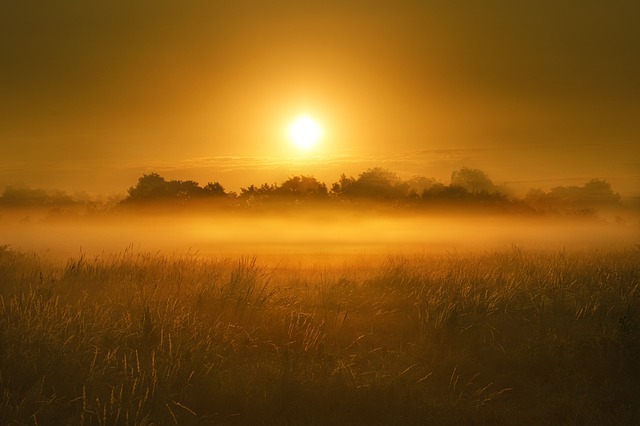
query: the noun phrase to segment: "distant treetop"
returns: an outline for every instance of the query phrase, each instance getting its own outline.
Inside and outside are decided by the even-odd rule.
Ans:
[[[139,178],[136,186],[129,188],[128,193],[128,197],[123,201],[126,203],[135,203],[152,201],[181,200],[200,199],[208,197],[226,197],[227,195],[223,186],[217,182],[213,183],[209,182],[205,187],[200,187],[197,182],[190,180],[185,181],[175,180],[167,181],[163,177],[156,173],[144,174]]]

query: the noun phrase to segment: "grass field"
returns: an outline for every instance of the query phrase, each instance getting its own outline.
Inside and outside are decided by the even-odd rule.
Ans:
[[[345,424],[640,424],[640,250],[523,250],[516,247],[496,251],[388,256],[350,255],[339,262],[301,261],[294,257],[263,263],[254,257],[216,258],[189,254],[168,256],[127,250],[112,255],[80,256],[61,262],[4,247],[0,252],[0,424],[236,424],[240,425]]]

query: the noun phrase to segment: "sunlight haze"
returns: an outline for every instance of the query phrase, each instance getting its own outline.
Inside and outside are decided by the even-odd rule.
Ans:
[[[112,2],[101,4],[71,2],[4,2],[0,7],[0,184],[120,194],[143,172],[158,171],[180,180],[219,181],[236,190],[255,181],[274,182],[296,173],[313,174],[331,183],[343,173],[355,175],[372,166],[387,166],[407,177],[419,174],[447,182],[452,171],[462,166],[477,167],[522,191],[536,185],[546,189],[581,179],[604,178],[625,196],[640,196],[640,130],[636,122],[640,112],[640,29],[634,19],[640,12],[636,2],[552,2],[518,3],[502,0],[456,7],[445,2],[327,2],[193,1],[187,5],[163,0],[156,2]],[[323,138],[321,154],[338,160],[290,170],[286,158],[293,154],[282,139],[282,125],[304,109],[316,110],[331,129]],[[265,159],[256,169],[244,169],[244,164],[259,158]]]

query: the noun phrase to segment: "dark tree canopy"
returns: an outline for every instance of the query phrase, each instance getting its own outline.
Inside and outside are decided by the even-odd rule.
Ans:
[[[228,195],[227,194],[224,187],[218,182],[212,183],[213,182],[208,182],[208,184],[203,188],[206,194],[210,196],[220,197],[224,197]]]
[[[264,183],[259,187],[252,185],[245,188],[241,188],[240,198],[251,204],[263,202],[270,200],[295,201],[328,198],[328,191],[326,185],[315,178],[311,176],[300,175],[291,177],[280,185]]]
[[[547,193],[539,189],[532,189],[526,195],[524,200],[534,206],[547,208],[551,207],[560,208],[617,207],[621,205],[621,198],[619,194],[613,191],[609,183],[600,179],[593,179],[582,186],[558,186],[553,188]]]
[[[163,177],[156,173],[144,174],[138,181],[137,185],[128,190],[128,196],[124,202],[138,202],[176,200],[182,200],[201,199],[207,197],[214,197],[227,196],[225,190],[218,182],[214,183],[208,183],[204,188],[199,186],[197,182],[190,180],[185,181],[177,180],[166,181]]]
[[[151,173],[149,174],[145,174],[139,178],[136,186],[130,188],[128,191],[129,196],[127,198],[128,201],[143,201],[156,199],[160,199],[167,196],[169,194],[168,183],[163,177],[156,173]]]
[[[359,175],[358,179],[348,178],[343,174],[338,182],[332,186],[332,191],[337,194],[349,197],[380,199],[395,199],[405,197],[409,192],[409,186],[399,178],[395,173],[383,168],[376,167],[368,170]]]
[[[321,198],[326,197],[328,193],[326,185],[315,178],[311,176],[294,176],[283,182],[280,186],[275,188],[275,191],[278,195],[291,196],[298,198]]]
[[[422,176],[415,176],[406,181],[409,191],[412,196],[420,196],[426,191],[440,184],[433,178],[429,178]]]
[[[498,189],[491,180],[486,173],[478,169],[464,168],[453,172],[451,178],[451,186],[458,186],[463,188],[472,193],[486,192],[488,193],[497,192]]]
[[[596,217],[598,211],[606,214],[615,212],[624,207],[619,194],[615,192],[607,181],[600,179],[593,179],[580,186],[557,186],[546,192],[540,189],[532,189],[522,198],[510,196],[500,190],[483,170],[464,168],[453,172],[450,185],[422,176],[415,176],[405,180],[386,168],[375,167],[364,171],[356,178],[342,174],[337,182],[332,183],[330,192],[326,184],[309,175],[296,175],[290,177],[280,184],[265,183],[241,188],[240,194],[229,192],[217,181],[201,186],[194,180],[168,180],[157,173],[142,174],[135,186],[130,187],[125,199],[110,204],[139,205],[148,204],[155,207],[158,203],[181,206],[203,206],[210,202],[212,206],[228,208],[256,207],[282,204],[291,205],[306,205],[312,209],[318,207],[318,203],[359,207],[370,206],[396,209],[405,208],[415,211],[428,210],[444,212],[462,208],[473,211],[559,214],[565,216]],[[96,211],[99,204],[82,194],[76,194],[72,197],[61,191],[12,187],[8,185],[0,196],[0,207],[33,208],[45,208],[54,211],[71,212],[75,206],[88,211]]]
[[[355,178],[342,174],[337,182],[333,183],[330,192],[325,184],[312,176],[304,175],[292,176],[280,184],[251,185],[241,188],[240,194],[228,193],[219,182],[210,182],[202,188],[196,181],[167,180],[156,173],[145,174],[139,178],[137,184],[129,189],[125,203],[153,201],[175,201],[186,203],[192,200],[223,199],[236,201],[227,205],[252,207],[277,202],[296,204],[319,202],[339,202],[356,205],[363,201],[386,203],[390,206],[412,206],[416,208],[427,208],[431,205],[439,209],[451,206],[467,206],[474,209],[499,209],[503,211],[533,211],[539,209],[562,212],[594,211],[593,207],[608,206],[620,206],[620,196],[612,190],[611,185],[604,180],[594,179],[581,186],[558,186],[547,192],[534,188],[522,199],[513,198],[500,191],[483,170],[465,168],[452,172],[451,183],[447,185],[430,178],[418,175],[404,181],[395,173],[384,168],[377,167],[368,169]],[[41,192],[31,192],[29,196],[8,188],[0,202],[7,203],[27,198],[42,203],[46,197]]]
[[[38,207],[59,206],[70,205],[74,203],[73,199],[69,195],[62,191],[49,191],[42,189],[20,188],[15,188],[8,185],[0,199],[0,204],[9,207]]]

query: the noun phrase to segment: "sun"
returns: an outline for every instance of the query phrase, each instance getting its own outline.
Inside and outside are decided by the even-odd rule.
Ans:
[[[288,128],[288,135],[291,142],[299,149],[303,151],[309,151],[318,143],[322,136],[322,129],[319,123],[311,117],[307,115],[300,115],[292,121]]]

